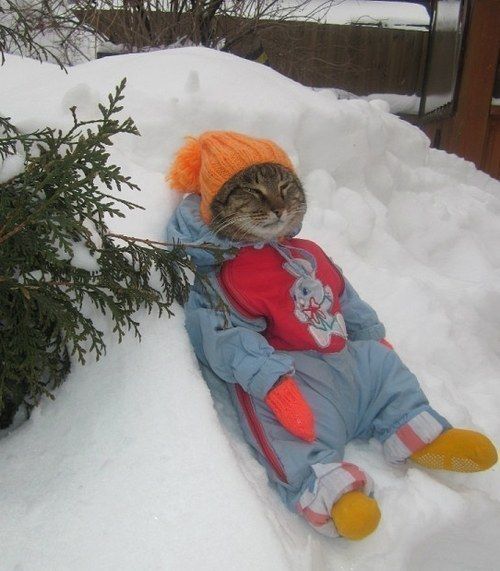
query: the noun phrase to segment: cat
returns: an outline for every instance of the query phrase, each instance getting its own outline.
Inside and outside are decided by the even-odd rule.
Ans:
[[[253,243],[277,240],[292,233],[300,226],[306,211],[306,199],[303,187],[298,177],[288,169],[278,164],[264,163],[252,166],[236,175],[223,185],[211,204],[212,219],[209,225],[215,234],[238,242],[242,241]]]
[[[167,240],[185,245],[194,265],[214,287],[209,289],[197,278],[185,306],[187,330],[205,377],[211,382],[225,381],[238,411],[244,436],[254,449],[287,506],[304,517],[312,527],[325,536],[359,540],[376,530],[381,513],[374,495],[372,478],[361,468],[344,460],[345,445],[353,439],[378,439],[389,462],[400,463],[409,460],[428,468],[465,472],[486,470],[498,461],[494,444],[485,436],[474,431],[455,428],[429,404],[416,378],[385,339],[385,329],[374,310],[359,295],[326,253],[312,241],[296,237],[306,212],[306,196],[287,153],[272,141],[257,139],[240,133],[215,131],[190,138],[177,154],[168,176],[174,189],[191,193],[177,208],[167,228]],[[220,249],[221,256],[216,256],[202,247],[208,244]],[[216,301],[220,295],[227,302],[222,309]]]

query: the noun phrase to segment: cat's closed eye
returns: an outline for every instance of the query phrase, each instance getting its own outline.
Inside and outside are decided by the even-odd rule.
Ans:
[[[247,188],[243,188],[243,190],[258,198],[263,199],[265,198],[265,195],[263,191],[257,188],[249,187],[245,187]]]

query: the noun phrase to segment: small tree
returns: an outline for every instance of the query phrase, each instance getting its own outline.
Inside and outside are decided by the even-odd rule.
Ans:
[[[106,39],[100,37],[98,31],[86,24],[76,13],[74,0],[0,0],[0,53],[14,53],[30,57],[51,61],[63,66],[77,63],[94,57],[96,39]],[[95,0],[85,0],[85,6],[95,6]]]
[[[170,315],[173,300],[185,298],[188,286],[186,271],[192,267],[181,246],[165,249],[161,244],[124,236],[119,239],[109,234],[107,219],[125,216],[124,211],[141,207],[111,194],[125,187],[138,190],[137,186],[122,174],[119,167],[110,163],[108,148],[112,143],[111,138],[118,133],[139,134],[131,118],[118,119],[125,85],[124,79],[108,100],[108,105],[99,105],[101,117],[91,121],[80,121],[72,107],[73,125],[66,133],[48,127],[29,134],[21,134],[7,118],[0,118],[0,160],[10,160],[16,154],[24,156],[24,170],[0,184],[0,426],[7,426],[23,400],[30,406],[37,404],[43,395],[52,396],[51,389],[65,379],[72,357],[84,364],[89,353],[93,353],[99,358],[105,351],[104,335],[92,321],[88,310],[91,305],[111,317],[119,341],[128,329],[140,337],[139,325],[133,314],[141,307]],[[83,254],[89,263],[79,262]],[[157,287],[150,282],[154,274]]]

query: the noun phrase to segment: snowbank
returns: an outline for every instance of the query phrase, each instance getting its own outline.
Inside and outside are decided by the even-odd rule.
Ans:
[[[299,517],[286,511],[242,440],[231,409],[221,390],[214,402],[201,377],[183,328],[181,309],[173,320],[142,316],[144,338],[140,346],[132,337],[117,346],[105,321],[101,324],[109,334],[108,355],[98,363],[75,367],[53,402],[44,402],[27,423],[0,440],[0,569],[5,570],[203,569],[338,570],[496,569],[499,561],[500,495],[499,468],[477,475],[431,473],[408,466],[397,468],[386,465],[377,442],[350,444],[347,457],[361,464],[374,477],[383,516],[379,531],[361,543],[328,540],[314,533]],[[0,110],[25,130],[49,124],[63,127],[71,123],[70,105],[77,105],[83,118],[95,115],[98,104],[124,75],[128,78],[124,113],[134,117],[143,137],[119,136],[112,150],[112,159],[142,187],[142,194],[125,196],[141,203],[148,209],[112,223],[113,231],[161,240],[166,221],[179,198],[165,188],[163,174],[184,136],[208,129],[231,129],[275,139],[290,153],[307,188],[309,208],[302,235],[318,241],[337,261],[363,296],[376,307],[398,352],[419,377],[433,405],[457,425],[481,429],[500,442],[500,253],[500,184],[462,160],[431,148],[423,133],[386,112],[386,102],[338,99],[330,92],[313,92],[265,67],[201,47],[102,59],[72,68],[67,75],[54,66],[10,57],[0,71]]]

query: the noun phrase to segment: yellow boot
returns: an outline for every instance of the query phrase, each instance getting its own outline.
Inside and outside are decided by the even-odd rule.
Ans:
[[[359,491],[354,491],[344,494],[333,506],[331,512],[333,522],[340,536],[352,540],[360,540],[372,533],[377,527],[381,517],[381,514],[376,500],[367,496]]]
[[[486,436],[474,431],[455,428],[451,428],[440,435],[432,442],[419,451],[414,453],[410,456],[411,460],[427,468],[438,469],[460,472],[475,472],[485,470],[493,466],[498,460],[497,452],[493,444]]]

